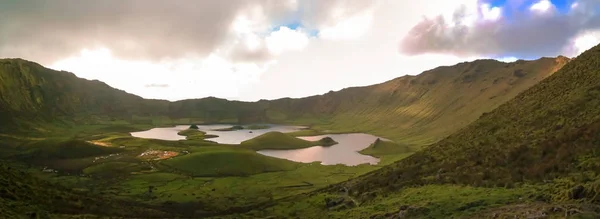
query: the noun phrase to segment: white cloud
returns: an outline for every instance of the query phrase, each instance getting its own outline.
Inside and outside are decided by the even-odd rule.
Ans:
[[[283,26],[277,31],[273,32],[265,39],[267,47],[271,53],[275,54],[279,54],[285,51],[290,50],[300,50],[306,47],[309,42],[309,38],[306,33],[302,32],[302,30],[293,30],[287,27]]]
[[[332,40],[340,40],[355,39],[365,34],[369,29],[371,25],[372,21],[372,12],[365,12],[365,13],[351,17],[341,21],[335,25],[329,26],[325,26],[320,29],[319,36],[320,38]]]
[[[564,54],[570,56],[575,57],[597,45],[600,44],[600,31],[588,31],[577,35],[571,41],[567,46],[566,46]]]
[[[579,3],[577,2],[575,2],[571,4],[570,8],[572,9],[576,9],[579,5]]]
[[[492,21],[496,20],[500,18],[502,13],[502,9],[499,7],[491,7],[490,4],[482,4],[480,7],[481,12],[484,20],[492,20]]]
[[[540,0],[540,1],[530,6],[530,10],[537,12],[546,12],[554,7],[550,0]]]
[[[261,65],[252,63],[233,63],[222,57],[212,54],[205,58],[191,57],[169,60],[158,62],[121,60],[111,54],[110,50],[104,48],[92,50],[84,48],[78,56],[65,59],[55,63],[48,67],[59,70],[66,69],[76,73],[80,77],[88,79],[95,79],[103,81],[110,85],[147,98],[154,98],[176,100],[213,96],[235,99],[240,96],[239,90],[245,87],[257,82],[260,76],[268,67],[271,63]]]
[[[301,97],[323,93],[348,87],[369,85],[382,82],[408,74],[414,75],[426,70],[442,65],[452,65],[459,62],[473,60],[481,57],[459,57],[452,55],[427,54],[414,56],[401,55],[397,52],[398,38],[405,34],[414,23],[418,22],[424,12],[432,9],[427,5],[420,6],[408,1],[385,1],[373,9],[373,16],[371,26],[368,32],[352,40],[339,40],[317,39],[312,40],[305,49],[300,52],[282,54],[277,58],[277,62],[261,75],[258,83],[250,85],[241,90],[241,99],[249,100],[270,99],[286,97]],[[442,4],[447,1],[439,0]]]
[[[517,61],[519,59],[516,57],[505,57],[497,59],[499,61],[508,63]]]

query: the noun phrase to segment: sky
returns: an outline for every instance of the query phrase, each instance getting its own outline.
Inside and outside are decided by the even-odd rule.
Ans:
[[[146,98],[173,100],[209,97],[207,96],[247,101],[316,95],[349,87],[375,84],[405,75],[415,75],[435,67],[488,58],[506,61],[563,55],[573,58],[600,42],[600,0],[420,0],[417,5],[414,0],[227,0],[219,1],[107,0],[103,1],[81,0],[0,0],[0,57],[28,59],[54,69],[72,72],[81,78],[101,80],[111,86]]]

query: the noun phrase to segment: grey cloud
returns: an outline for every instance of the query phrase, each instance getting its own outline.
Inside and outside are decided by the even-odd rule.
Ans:
[[[518,9],[517,0],[511,0],[509,6],[502,9],[511,14],[511,18],[503,18],[496,21],[481,21],[470,27],[458,23],[465,15],[465,7],[456,10],[452,20],[446,20],[440,16],[424,20],[414,26],[402,40],[400,46],[400,53],[412,55],[430,53],[448,53],[463,56],[477,55],[494,56],[502,56],[506,55],[524,57],[554,56],[562,54],[570,39],[583,31],[596,29],[600,28],[600,15],[592,10],[600,6],[600,2],[593,0],[579,0],[580,6],[566,14],[562,14],[554,12],[549,14],[536,14]]]
[[[79,52],[82,48],[107,47],[118,57],[134,59],[151,59],[176,58],[190,54],[199,55],[206,55],[222,44],[229,32],[231,24],[240,11],[255,5],[262,5],[265,12],[270,16],[282,16],[288,8],[283,1],[265,0],[188,1],[138,0],[120,1],[116,0],[98,1],[64,0],[49,1],[27,0],[0,1],[0,56],[21,57],[47,63]]]
[[[236,62],[263,62],[272,59],[273,57],[269,52],[268,48],[265,47],[263,42],[261,46],[253,50],[250,50],[242,46],[238,46],[233,49],[230,53],[228,57],[231,61]]]

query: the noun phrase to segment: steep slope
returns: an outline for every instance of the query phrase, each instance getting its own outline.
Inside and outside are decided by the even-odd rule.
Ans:
[[[244,122],[265,121],[265,117],[258,104],[230,101],[214,98],[209,98],[171,102],[160,100],[146,100],[142,98],[111,87],[102,82],[85,80],[78,78],[72,73],[47,69],[38,64],[19,59],[5,59],[0,61],[0,123],[9,125],[0,127],[9,130],[16,130],[10,126],[35,127],[45,123],[60,123],[64,122],[80,124],[87,124],[119,122],[154,124],[162,124],[177,123],[177,119],[183,119],[182,123],[193,121],[202,122]]]
[[[273,101],[270,105],[272,110],[278,110],[301,121],[314,122],[324,129],[368,132],[403,143],[426,145],[437,141],[477,119],[482,113],[490,111],[555,72],[567,63],[570,59],[563,57],[545,58],[533,61],[519,61],[511,63],[505,63],[493,60],[481,60],[433,69],[416,76],[405,76],[380,84],[366,87],[350,88],[328,94],[300,99],[285,99]]]
[[[449,137],[408,158],[356,181],[356,188],[362,191],[371,190],[375,188],[394,188],[425,183],[461,183],[477,185],[493,185],[502,186],[516,182],[549,180],[575,173],[592,172],[594,177],[600,170],[599,162],[600,121],[600,45],[586,52],[553,75],[489,113],[485,114],[472,124]]]
[[[167,107],[167,102],[147,100],[110,87],[102,82],[85,80],[78,78],[72,73],[55,71],[45,68],[38,64],[18,59],[0,60],[0,108],[4,116],[3,120],[19,120],[13,125],[27,125],[34,122],[38,124],[45,122],[70,121],[77,122],[88,122],[92,123],[104,120],[123,119],[130,118],[134,115],[141,115],[164,111]]]

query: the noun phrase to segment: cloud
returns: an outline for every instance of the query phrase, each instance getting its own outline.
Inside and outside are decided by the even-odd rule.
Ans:
[[[582,53],[587,50],[588,50],[597,45],[600,44],[600,30],[598,31],[589,31],[583,32],[578,35],[569,41],[571,42],[564,47],[565,55],[570,56],[576,56]]]
[[[116,57],[131,59],[148,59],[155,60],[184,57],[190,55],[207,56],[230,38],[231,25],[240,14],[246,14],[253,19],[260,20],[266,29],[269,20],[284,16],[296,8],[294,0],[277,1],[267,0],[191,1],[134,0],[122,1],[113,0],[101,1],[59,0],[52,1],[19,0],[0,2],[0,56],[23,57],[47,63],[78,53],[82,48],[109,48]]]
[[[122,60],[115,56],[107,49],[98,50],[84,50],[78,55],[60,61],[50,66],[52,69],[72,71],[80,77],[88,79],[98,79],[114,87],[136,94],[145,98],[177,100],[214,96],[225,98],[237,98],[240,94],[240,89],[251,83],[256,83],[261,73],[269,67],[269,63],[261,65],[250,63],[234,63],[223,57],[213,54],[206,57],[191,57],[184,59],[156,61]]]
[[[171,86],[167,84],[166,84],[148,84],[144,86],[147,88],[167,88]]]
[[[276,54],[280,54],[285,51],[292,51],[296,50],[296,51],[300,50],[304,48],[308,45],[309,41],[309,37],[301,29],[297,30],[293,30],[287,27],[282,27],[277,31],[273,32],[265,39],[267,47],[271,53]]]
[[[382,2],[379,0],[329,0],[325,1],[321,0],[305,0],[300,3],[299,7],[301,7],[303,12],[302,19],[305,25],[310,28],[323,29],[335,26],[349,18],[352,18],[363,15],[366,11],[370,11]]]
[[[323,28],[319,33],[319,37],[326,39],[334,40],[345,39],[354,39],[359,37],[365,34],[369,29],[371,25],[372,20],[372,16],[371,12],[367,11],[365,13],[351,17],[341,21],[335,25]]]
[[[554,8],[554,5],[548,0],[540,0],[540,1],[530,6],[530,10],[537,12],[543,13],[548,11]]]
[[[307,96],[354,86],[370,85],[408,74],[413,75],[434,67],[482,58],[499,58],[506,61],[525,58],[563,54],[577,54],[600,40],[598,11],[589,10],[599,5],[598,0],[579,0],[566,10],[556,5],[542,11],[532,11],[530,7],[540,1],[506,0],[506,5],[498,6],[496,0],[424,0],[416,5],[414,1],[398,0],[231,0],[222,2],[202,1],[186,1],[166,2],[161,0],[93,1],[61,0],[51,1],[22,0],[18,1],[0,1],[0,56],[19,57],[36,61],[56,69],[70,71],[83,78],[101,80],[114,87],[148,98],[175,100],[212,96],[241,100],[251,100]]]
[[[417,5],[409,1],[349,1],[339,0],[317,1],[298,1],[296,5],[282,6],[280,11],[295,11],[290,14],[276,14],[265,16],[265,6],[248,6],[231,17],[218,44],[201,56],[194,50],[184,57],[161,59],[127,59],[110,47],[85,49],[74,47],[73,54],[51,65],[55,69],[71,71],[84,78],[101,80],[114,87],[148,98],[175,100],[213,96],[241,100],[251,100],[307,96],[351,86],[367,85],[384,81],[407,74],[416,74],[427,69],[474,59],[479,57],[458,57],[451,55],[418,55],[414,57],[398,54],[396,45],[399,37],[403,36],[415,23],[419,22],[421,14],[437,12],[427,5]],[[370,16],[370,21],[356,34],[338,34],[338,39],[322,37],[314,33],[315,29],[324,30],[336,27],[353,27],[342,23],[355,20],[357,16]],[[448,0],[427,0],[434,5],[448,5]],[[170,86],[158,89],[144,85],[167,84]],[[299,25],[284,25],[295,22]]]
[[[478,55],[495,57],[506,56],[531,57],[563,55],[565,45],[570,43],[580,33],[600,28],[600,15],[596,9],[600,6],[600,2],[593,0],[580,0],[576,2],[577,7],[573,7],[566,13],[559,13],[549,0],[542,0],[529,6],[529,10],[522,10],[523,1],[509,0],[505,6],[490,9],[495,12],[482,10],[490,6],[477,7],[490,4],[486,1],[481,0],[466,2],[453,11],[453,16],[445,16],[441,15],[426,18],[416,24],[400,42],[400,52],[409,55],[432,53],[443,53],[464,56]],[[497,13],[499,9],[503,13],[495,19],[485,19],[491,13]]]
[[[347,40],[335,40],[319,38],[311,39],[309,44],[300,52],[291,52],[281,54],[268,70],[260,75],[257,82],[241,88],[239,99],[246,100],[272,99],[286,97],[303,97],[354,86],[364,86],[382,82],[408,74],[414,75],[442,65],[452,65],[460,62],[473,60],[486,57],[479,56],[465,57],[458,57],[454,55],[434,54],[429,54],[410,56],[398,53],[397,48],[398,39],[404,35],[414,24],[420,21],[421,15],[433,12],[430,5],[441,5],[448,4],[448,0],[428,0],[427,4],[415,4],[411,1],[382,1],[372,9],[372,20],[367,32],[357,37]],[[441,11],[446,7],[440,7]]]

